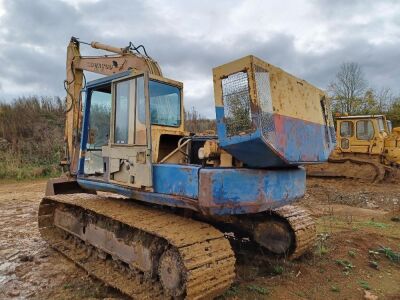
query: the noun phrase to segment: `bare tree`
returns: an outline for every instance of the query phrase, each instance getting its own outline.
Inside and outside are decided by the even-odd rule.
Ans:
[[[336,75],[335,79],[330,85],[328,89],[331,94],[334,104],[335,109],[342,113],[346,113],[351,114],[357,113],[362,103],[367,87],[367,82],[360,66],[358,63],[350,62],[344,62],[340,67],[339,71]]]
[[[210,130],[216,130],[216,121],[212,119],[209,119],[204,117],[193,107],[188,111],[185,110],[185,130],[196,133],[204,132]]]
[[[375,97],[377,102],[378,108],[381,113],[387,110],[388,108],[394,100],[395,97],[394,96],[390,88],[388,87],[382,87],[380,90],[375,93]]]

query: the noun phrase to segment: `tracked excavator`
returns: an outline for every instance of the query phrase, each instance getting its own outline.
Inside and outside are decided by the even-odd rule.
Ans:
[[[65,130],[66,157],[61,161],[66,171],[61,178],[49,180],[39,211],[38,222],[42,237],[53,247],[97,278],[135,299],[210,299],[221,294],[230,287],[235,277],[236,249],[250,247],[264,254],[289,259],[296,259],[312,248],[316,234],[315,224],[307,211],[294,203],[304,195],[306,175],[302,164],[325,162],[334,146],[333,125],[329,108],[324,93],[307,82],[253,56],[248,56],[214,68],[213,73],[217,134],[197,134],[184,130],[183,83],[163,77],[158,63],[148,56],[143,46],[136,47],[131,43],[127,48],[118,48],[94,42],[89,46],[113,53],[105,56],[85,57],[80,55],[81,41],[72,37],[67,54],[67,106]],[[106,75],[83,86],[85,70]]]
[[[336,137],[338,142],[327,163],[307,166],[307,173],[309,176],[357,179],[369,182],[400,182],[400,128],[392,128],[391,122],[383,115],[365,115],[351,116],[345,115],[336,117]]]

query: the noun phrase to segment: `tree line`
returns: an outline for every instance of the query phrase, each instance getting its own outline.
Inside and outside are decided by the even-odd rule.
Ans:
[[[370,87],[361,66],[357,63],[353,62],[346,62],[341,64],[338,71],[333,80],[329,85],[327,91],[332,101],[332,106],[334,113],[353,115],[368,114],[385,114],[388,119],[392,121],[394,126],[400,126],[400,95],[395,95],[389,87],[381,87],[377,89]]]
[[[51,176],[58,174],[59,170],[58,165],[63,152],[64,124],[64,101],[57,97],[20,97],[9,103],[0,103],[0,178],[15,178],[19,179],[36,177]]]

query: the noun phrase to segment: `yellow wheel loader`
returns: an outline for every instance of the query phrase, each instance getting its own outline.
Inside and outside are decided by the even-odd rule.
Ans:
[[[330,156],[327,163],[316,165],[311,165],[307,167],[307,173],[310,176],[323,177],[338,177],[358,179],[373,182],[380,182],[384,180],[395,181],[399,179],[398,172],[400,165],[400,128],[392,128],[391,121],[387,120],[384,115],[361,115],[357,116],[342,116],[336,117],[336,135],[337,143],[336,147]]]

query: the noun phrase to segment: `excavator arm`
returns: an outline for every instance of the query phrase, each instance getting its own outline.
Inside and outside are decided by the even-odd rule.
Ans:
[[[84,71],[105,75],[106,76],[125,71],[132,70],[140,72],[147,71],[151,74],[162,76],[161,70],[157,62],[150,58],[147,54],[143,46],[134,47],[131,42],[128,47],[123,48],[119,48],[95,42],[87,43],[81,42],[76,38],[72,37],[67,49],[66,74],[67,78],[64,83],[65,89],[67,93],[66,102],[66,112],[64,141],[65,145],[65,154],[64,158],[60,163],[67,172],[69,176],[74,176],[77,172],[78,161],[80,146],[80,139],[82,112],[82,106],[81,91],[83,87],[84,77]],[[103,50],[113,54],[99,56],[81,56],[80,51],[80,44],[89,44],[92,48]],[[140,48],[144,49],[144,55],[139,52]]]

